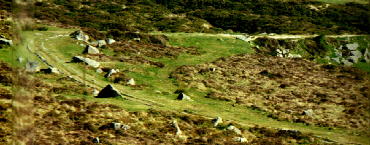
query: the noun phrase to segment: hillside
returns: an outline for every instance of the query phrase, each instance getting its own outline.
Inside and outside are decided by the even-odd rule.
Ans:
[[[177,0],[142,0],[128,1],[124,0],[114,1],[110,1],[102,0],[97,2],[81,1],[71,1],[59,0],[57,1],[43,1],[35,3],[34,12],[34,17],[43,20],[77,26],[93,28],[100,31],[105,31],[115,29],[122,31],[140,31],[144,32],[153,31],[178,32],[218,32],[227,31],[247,33],[275,33],[310,34],[314,33],[331,34],[353,33],[368,34],[370,31],[368,27],[370,23],[369,18],[369,6],[357,3],[335,4],[327,4],[322,2],[306,0],[273,1],[267,0],[261,0],[257,1],[249,0],[238,1],[234,0],[191,0],[187,1]]]
[[[262,144],[369,144],[370,94],[370,39],[368,27],[369,21],[367,17],[369,10],[365,1],[352,1],[348,3],[341,1],[278,0],[274,1],[232,0],[188,0],[184,1],[148,0],[70,0],[43,0],[29,3],[1,3],[1,10],[0,79],[0,142],[6,144]]]

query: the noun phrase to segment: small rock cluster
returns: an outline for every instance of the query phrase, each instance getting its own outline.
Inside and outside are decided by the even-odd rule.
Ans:
[[[335,51],[335,56],[337,57],[329,58],[333,61],[337,63],[342,64],[346,66],[351,66],[355,63],[357,63],[363,58],[365,59],[366,63],[370,63],[370,55],[369,48],[366,49],[364,53],[358,50],[359,46],[359,44],[357,43],[353,43],[349,44],[341,45],[338,49],[334,49]]]

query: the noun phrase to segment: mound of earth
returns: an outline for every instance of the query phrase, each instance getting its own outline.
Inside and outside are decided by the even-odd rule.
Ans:
[[[321,138],[315,137],[309,134],[305,134],[295,130],[288,130],[257,127],[245,128],[234,122],[226,120],[214,127],[211,119],[196,115],[155,110],[151,109],[147,111],[131,112],[126,111],[120,107],[108,104],[102,104],[81,99],[69,99],[61,95],[54,92],[54,83],[63,85],[79,83],[67,78],[62,78],[55,82],[44,82],[36,81],[30,76],[27,85],[22,87],[29,90],[30,94],[24,98],[28,100],[19,100],[18,93],[13,94],[7,88],[1,87],[0,92],[0,96],[9,96],[0,98],[0,141],[5,144],[11,143],[13,139],[18,139],[18,142],[38,144],[93,144],[99,137],[99,142],[103,144],[241,144],[237,141],[246,141],[253,144],[267,144],[306,143],[323,143]],[[17,78],[14,74],[13,69],[2,63],[1,68],[2,71],[1,76],[6,73],[13,74],[13,78]],[[170,123],[177,119],[178,126],[181,130],[181,135],[177,134],[176,128]],[[24,105],[11,105],[12,99],[22,104],[28,102],[28,108],[24,108]],[[230,128],[231,124],[240,129],[240,133],[226,128]],[[39,78],[47,78],[53,75],[47,75],[37,74]],[[26,117],[30,117],[25,124],[20,124]],[[8,82],[0,80],[1,84]],[[13,84],[16,84],[15,80],[11,80]],[[61,91],[65,93],[69,91]]]
[[[230,101],[250,107],[257,108],[269,112],[273,118],[318,125],[340,127],[365,129],[370,127],[369,123],[370,113],[369,88],[370,84],[369,75],[356,69],[345,67],[339,67],[331,65],[319,65],[303,59],[290,59],[278,57],[257,55],[239,55],[228,58],[221,58],[211,63],[192,66],[184,66],[180,67],[171,74],[171,77],[177,79],[179,86],[189,86],[189,88],[198,88],[199,91],[208,92],[207,97],[217,99]]]

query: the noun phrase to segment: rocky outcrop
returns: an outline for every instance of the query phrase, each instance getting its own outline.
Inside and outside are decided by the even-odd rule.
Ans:
[[[122,97],[121,93],[111,85],[110,84],[108,85],[99,92],[98,96],[95,97],[97,98],[111,98],[118,97]]]
[[[89,45],[87,45],[84,51],[83,52],[83,53],[88,54],[99,54],[100,53],[99,49],[96,48],[96,47]]]
[[[89,58],[87,58],[80,56],[76,56],[72,58],[72,62],[83,62],[92,67],[97,68],[100,66],[100,63],[96,61]]]
[[[79,31],[76,31],[70,34],[71,37],[77,40],[79,40],[87,42],[89,41],[90,37],[82,31],[81,30],[77,30]]]

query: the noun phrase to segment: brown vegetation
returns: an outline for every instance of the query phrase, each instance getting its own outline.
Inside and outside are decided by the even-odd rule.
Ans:
[[[370,94],[368,85],[370,87],[369,75],[356,69],[329,65],[320,65],[301,59],[289,59],[277,57],[256,55],[239,55],[228,58],[222,58],[212,63],[193,66],[182,66],[172,73],[171,77],[176,78],[179,84],[183,86],[187,86],[204,90],[204,86],[207,87],[208,94],[206,97],[217,99],[230,101],[250,107],[257,108],[269,112],[273,118],[318,125],[321,126],[329,126],[353,128],[369,128],[369,121],[370,115],[368,111],[370,104],[369,98]]]
[[[38,82],[36,86],[30,86],[36,93],[31,102],[33,113],[29,114],[34,122],[28,133],[33,135],[31,140],[23,143],[44,144],[92,144],[94,140],[97,136],[102,144],[191,144],[241,144],[234,141],[233,137],[242,136],[247,138],[248,142],[255,144],[263,144],[267,143],[272,144],[307,143],[319,143],[321,139],[308,134],[304,134],[297,131],[287,131],[294,133],[285,134],[287,133],[280,134],[283,130],[254,127],[246,130],[236,123],[226,120],[217,127],[213,127],[211,119],[185,113],[177,113],[166,111],[160,111],[151,109],[146,112],[128,112],[117,106],[106,104],[100,104],[80,99],[68,99],[62,95],[58,95],[59,91],[50,91],[55,89],[54,84],[59,88],[57,84],[63,85],[68,84],[75,84],[77,88],[80,84],[67,78],[58,79],[56,83],[48,82],[50,83],[35,81],[31,78],[29,82]],[[12,111],[9,97],[0,98],[0,141],[3,143],[11,143],[14,135],[21,137],[30,137],[23,134],[13,134],[14,130],[23,128],[12,128],[13,122],[11,118]],[[182,131],[182,136],[176,135],[176,130],[170,123],[176,119]],[[224,129],[230,124],[232,124],[240,129],[242,134],[238,136],[235,132]],[[113,121],[130,127],[126,130],[123,128],[115,130],[112,125]],[[0,96],[7,95],[10,93],[5,89],[1,89]],[[50,75],[37,74],[39,78],[50,77]],[[7,69],[9,67],[3,64]],[[74,88],[65,86],[65,88]]]

